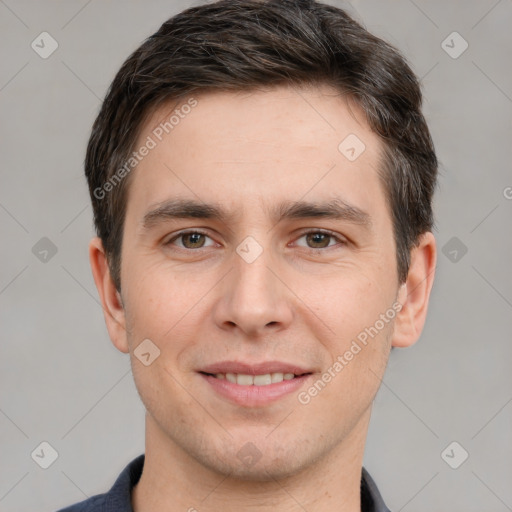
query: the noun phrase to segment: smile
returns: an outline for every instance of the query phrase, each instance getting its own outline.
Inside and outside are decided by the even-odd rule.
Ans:
[[[265,406],[298,392],[313,375],[312,373],[308,373],[300,375],[296,375],[292,373],[283,373],[277,372],[269,374],[253,375],[228,373],[224,374],[220,373],[214,374],[199,372],[198,375],[202,377],[206,383],[209,389],[215,396],[238,406],[248,408]]]
[[[296,377],[294,373],[283,373],[278,372],[274,373],[270,373],[258,375],[239,374],[231,373],[218,373],[214,375],[214,377],[221,380],[225,379],[231,383],[246,386],[254,385],[257,386],[265,386],[276,383],[280,383],[284,380],[290,380]]]

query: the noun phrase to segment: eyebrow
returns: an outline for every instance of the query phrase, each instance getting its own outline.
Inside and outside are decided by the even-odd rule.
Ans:
[[[298,220],[308,218],[318,218],[342,220],[371,229],[372,225],[371,217],[368,213],[357,207],[346,202],[339,197],[328,201],[317,202],[295,201],[285,201],[270,209],[270,217],[275,224],[285,220]],[[209,204],[193,200],[181,199],[170,199],[157,205],[145,214],[142,221],[142,228],[148,230],[166,221],[176,219],[212,219],[227,223],[235,217],[239,212],[228,212],[218,204],[214,203]]]

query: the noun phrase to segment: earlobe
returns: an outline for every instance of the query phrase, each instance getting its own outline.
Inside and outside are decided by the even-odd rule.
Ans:
[[[111,340],[115,347],[122,352],[128,353],[129,349],[126,328],[126,321],[124,308],[121,295],[116,288],[112,280],[107,258],[100,238],[96,237],[91,240],[89,247],[89,258],[92,272],[102,305],[107,329]]]
[[[408,347],[414,344],[419,338],[425,323],[430,295],[434,280],[436,264],[436,244],[434,236],[431,232],[426,232],[420,236],[419,244],[411,252],[411,260],[407,280],[400,288],[397,300],[403,306],[396,317],[392,341],[392,347]]]

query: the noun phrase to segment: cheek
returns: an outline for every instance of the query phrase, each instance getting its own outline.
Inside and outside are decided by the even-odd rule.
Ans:
[[[334,346],[339,345],[343,346],[349,340],[356,337],[361,331],[375,323],[392,305],[395,295],[395,289],[387,283],[379,282],[376,275],[365,274],[361,272],[346,272],[328,279],[317,280],[315,286],[304,286],[304,295],[307,299],[307,305],[315,314],[317,318],[327,326],[328,337]]]
[[[145,269],[127,290],[127,304],[126,313],[132,370],[136,386],[143,402],[149,411],[161,410],[164,415],[170,414],[166,407],[169,401],[169,395],[181,398],[179,406],[184,408],[180,417],[186,417],[186,408],[194,406],[188,395],[182,393],[179,383],[182,379],[177,374],[184,369],[181,353],[190,351],[200,339],[197,333],[201,313],[200,290],[173,278],[172,274],[159,266],[155,265]],[[146,340],[150,340],[149,349],[151,363],[146,366],[140,356],[142,350],[138,348]]]
[[[193,350],[195,345],[201,342],[203,337],[199,335],[200,328],[206,321],[208,302],[204,297],[215,281],[211,281],[204,276],[200,279],[184,273],[179,273],[162,262],[143,266],[144,272],[135,271],[134,265],[126,268],[127,273],[133,270],[131,284],[126,287],[125,294],[126,305],[125,309],[130,348],[132,353],[143,340],[149,339],[160,349],[160,366],[165,360],[167,366],[171,364],[181,366],[182,352]]]
[[[158,266],[145,266],[144,272],[138,272],[131,266],[126,266],[126,275],[131,276],[123,281],[124,288],[123,299],[125,303],[126,320],[130,336],[135,344],[140,337],[153,339],[158,345],[165,332],[169,330],[184,314],[188,303],[187,298],[182,289],[170,276],[166,276],[160,272]]]

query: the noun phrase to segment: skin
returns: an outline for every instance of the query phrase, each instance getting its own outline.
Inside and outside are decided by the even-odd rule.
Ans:
[[[135,512],[158,511],[277,510],[360,511],[359,489],[365,440],[374,397],[384,373],[391,347],[408,347],[417,341],[424,325],[436,261],[436,244],[431,232],[423,234],[412,254],[407,283],[398,282],[391,215],[376,171],[383,143],[369,128],[359,107],[327,87],[295,89],[284,87],[240,93],[222,92],[194,95],[199,104],[139,163],[130,178],[121,260],[121,293],[115,291],[101,242],[97,237],[90,242],[90,260],[111,340],[120,351],[130,354],[135,383],[146,409],[146,461],[141,479],[131,495]],[[295,392],[265,406],[244,408],[217,395],[196,371],[203,366],[226,359],[253,362],[276,360],[297,364],[315,373],[299,391],[307,390],[348,349],[357,335],[392,307],[396,300],[403,308],[306,406],[300,403]],[[269,211],[283,201],[319,202],[338,198],[368,213],[372,225],[366,227],[351,220],[316,217],[275,221]],[[219,204],[230,217],[224,221],[200,218],[166,219],[145,230],[143,220],[146,213],[172,197]],[[350,134],[356,134],[367,148],[355,161],[349,161],[337,147]],[[148,338],[160,349],[160,356],[146,367],[133,354],[139,343]],[[264,249],[252,264],[241,258],[235,248],[249,235]],[[157,110],[140,132],[140,145],[176,104]],[[250,441],[258,449],[261,459],[249,466],[236,455]],[[175,238],[184,229],[199,229],[208,236]],[[331,231],[335,237],[306,236],[304,232]]]

